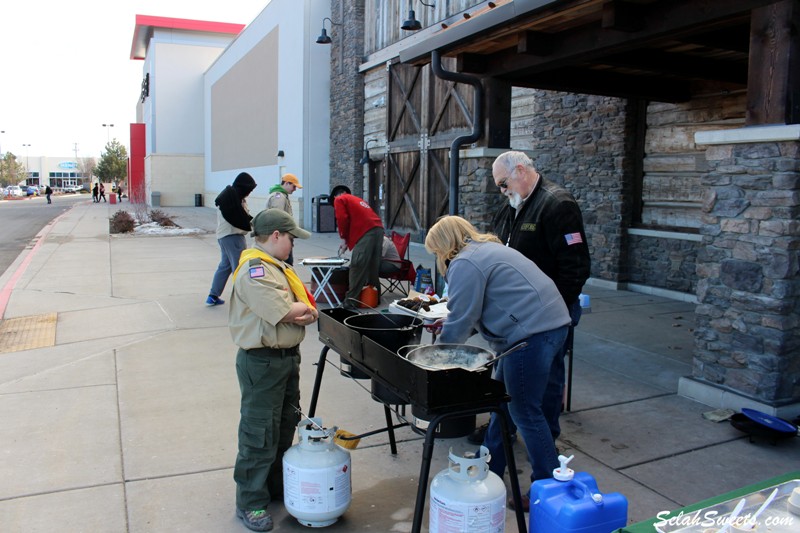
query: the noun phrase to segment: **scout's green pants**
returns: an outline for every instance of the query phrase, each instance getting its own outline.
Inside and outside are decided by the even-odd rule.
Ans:
[[[284,452],[291,447],[300,416],[296,409],[300,407],[299,374],[300,357],[299,348],[281,350],[261,349],[247,350],[239,349],[236,361],[236,369],[241,392],[241,415],[238,434],[238,453],[234,469],[234,479],[237,485],[236,500],[237,507],[244,510],[265,510],[272,499],[281,499],[283,493],[282,460]]]
[[[376,287],[380,295],[380,286],[379,273],[384,231],[380,226],[369,230],[361,237],[352,250],[349,271],[349,288],[346,294],[345,306],[356,307],[362,290],[365,285],[371,285]]]

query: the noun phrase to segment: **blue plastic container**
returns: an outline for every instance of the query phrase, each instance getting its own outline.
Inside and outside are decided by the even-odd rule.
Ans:
[[[547,479],[535,481],[531,487],[529,532],[534,533],[609,533],[626,526],[628,502],[624,495],[617,493],[601,494],[596,482],[590,474],[583,472],[575,473],[565,465],[573,458],[560,457],[562,467],[553,472],[555,476],[558,471],[560,479]]]

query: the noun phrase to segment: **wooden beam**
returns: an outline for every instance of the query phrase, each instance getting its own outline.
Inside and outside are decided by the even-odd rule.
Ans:
[[[702,46],[715,49],[735,52],[747,55],[749,53],[750,35],[750,21],[749,12],[742,19],[741,23],[734,26],[707,32],[683,36],[677,39],[680,42]]]
[[[489,148],[507,148],[510,144],[511,103],[512,97],[512,87],[510,82],[493,78],[483,80],[484,94],[484,109],[483,114],[485,135],[478,142],[479,146],[485,146]]]
[[[604,57],[597,62],[611,66],[644,71],[650,73],[678,77],[738,84],[746,87],[748,74],[746,63],[719,59],[709,59],[681,53],[671,53],[655,49],[640,49]]]
[[[488,61],[489,57],[486,55],[471,53],[461,53],[456,58],[456,71],[478,74],[485,72],[488,68]]]
[[[675,103],[689,101],[691,94],[690,87],[688,82],[655,76],[638,76],[619,74],[614,72],[575,68],[565,68],[558,70],[507,78],[513,86],[608,96],[623,98],[639,98],[654,101]]]
[[[754,10],[752,15],[746,121],[746,125],[787,124],[800,124],[800,41],[800,0],[784,0],[778,3]]]
[[[550,55],[553,51],[553,40],[551,35],[542,32],[526,31],[518,34],[517,51],[518,54],[527,54],[539,56],[545,56]]]
[[[513,75],[514,71],[545,71],[566,66],[593,61],[602,56],[645,46],[666,39],[677,39],[700,32],[727,27],[736,22],[736,18],[754,8],[773,3],[777,0],[673,0],[643,6],[644,29],[631,33],[599,30],[596,26],[589,25],[570,31],[553,35],[553,54],[545,56],[519,55],[515,49],[509,49],[490,56],[483,74],[491,76]]]
[[[634,32],[642,30],[644,25],[643,11],[640,5],[634,4],[621,0],[611,0],[604,3],[602,7],[602,22],[601,27],[604,29],[611,29],[626,32]]]

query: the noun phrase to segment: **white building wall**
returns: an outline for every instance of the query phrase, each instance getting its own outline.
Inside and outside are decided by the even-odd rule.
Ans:
[[[278,81],[278,147],[286,155],[274,163],[253,168],[240,168],[212,171],[211,150],[211,109],[207,103],[205,110],[205,192],[204,205],[212,206],[215,196],[240,173],[247,170],[259,184],[247,201],[253,214],[265,207],[269,188],[279,182],[282,173],[291,172],[298,177],[303,187],[291,196],[300,223],[305,227],[311,227],[311,197],[329,192],[329,75],[330,47],[314,43],[325,17],[330,15],[329,1],[311,0],[272,0],[252,23],[247,26],[206,72],[204,83],[205,102],[211,102],[211,88],[271,31],[279,28],[279,67],[275,75]]]
[[[200,192],[202,184],[203,166],[204,157],[200,155],[185,155],[175,154],[169,155],[155,154],[147,157],[145,161],[146,170],[152,178],[147,191],[148,197],[152,200],[151,192],[156,191],[160,193],[160,205],[165,206],[194,206],[194,194]]]
[[[148,203],[152,198],[152,191],[161,192],[161,206],[194,206],[194,194],[203,192],[204,117],[203,74],[231,41],[233,36],[163,29],[156,29],[149,43],[143,67],[143,75],[150,73],[150,95],[141,106],[142,119],[146,126],[146,151],[145,178]]]
[[[155,80],[155,94],[158,120],[154,128],[154,151],[158,153],[183,154],[202,154],[204,149],[203,106],[203,80],[202,75],[211,63],[219,56],[221,49],[199,46],[161,43],[156,45],[155,59],[157,76]]]

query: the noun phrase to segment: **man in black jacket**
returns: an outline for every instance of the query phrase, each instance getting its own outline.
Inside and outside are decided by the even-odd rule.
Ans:
[[[252,216],[249,214],[245,198],[256,188],[256,182],[248,173],[242,172],[235,179],[232,185],[226,186],[216,199],[214,204],[218,207],[217,220],[217,238],[221,253],[221,259],[213,277],[211,288],[205,304],[210,307],[224,304],[224,300],[219,297],[224,290],[228,277],[238,267],[240,254],[246,247],[245,235],[251,231],[251,224]]]
[[[554,281],[571,313],[577,312],[580,317],[579,295],[590,274],[591,261],[580,209],[572,195],[565,189],[541,176],[528,156],[521,152],[509,151],[500,155],[493,164],[493,175],[496,184],[509,201],[494,217],[494,233],[507,245],[519,251],[531,260]],[[573,323],[578,320],[573,315]]]

